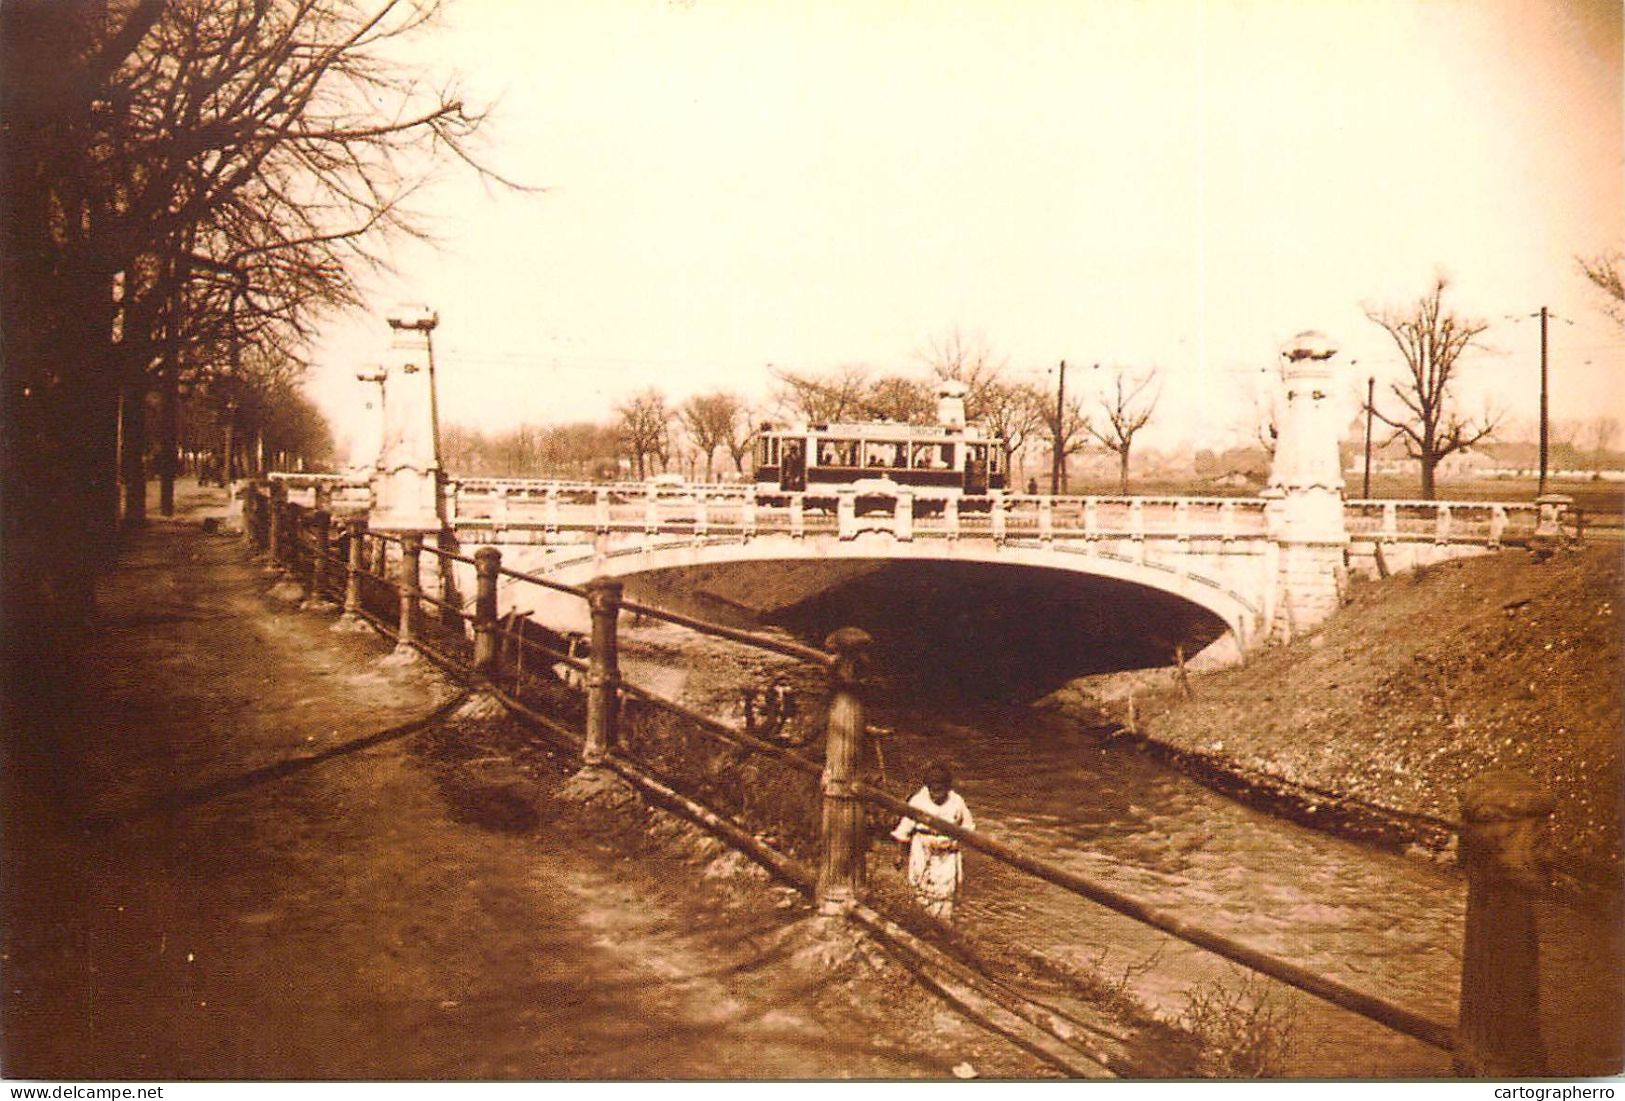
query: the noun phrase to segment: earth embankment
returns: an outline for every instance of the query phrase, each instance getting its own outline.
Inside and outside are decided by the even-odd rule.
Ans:
[[[1462,788],[1473,777],[1492,768],[1520,768],[1546,786],[1556,798],[1551,840],[1558,881],[1586,892],[1619,890],[1621,865],[1621,556],[1617,545],[1566,551],[1542,562],[1522,549],[1451,562],[1353,586],[1346,606],[1316,632],[1254,654],[1244,666],[1189,677],[1184,688],[1175,674],[1141,679],[1136,687],[1133,724],[1138,734],[1222,786],[1253,788],[1331,824],[1343,806],[1355,817],[1388,818],[1387,840],[1437,846],[1448,838]],[[1052,701],[1068,709],[1099,706],[1126,723],[1130,687],[1082,680]]]

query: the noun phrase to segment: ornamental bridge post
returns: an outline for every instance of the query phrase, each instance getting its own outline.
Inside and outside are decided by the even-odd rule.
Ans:
[[[1333,400],[1335,373],[1330,363],[1337,349],[1325,335],[1313,331],[1297,334],[1283,350],[1283,398],[1278,417],[1278,437],[1269,484],[1261,495],[1269,502],[1266,508],[1266,527],[1274,545],[1272,577],[1264,579],[1273,589],[1265,603],[1265,635],[1286,638],[1325,619],[1338,606],[1349,541],[1343,506],[1344,488],[1338,444],[1344,428]]]

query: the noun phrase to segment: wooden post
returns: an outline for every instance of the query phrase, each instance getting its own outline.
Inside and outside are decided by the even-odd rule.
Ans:
[[[343,615],[345,619],[354,622],[360,622],[362,609],[362,577],[366,570],[365,541],[367,523],[364,518],[352,518],[347,523],[348,538],[347,571]]]
[[[585,682],[588,696],[587,732],[583,752],[583,763],[589,767],[600,766],[617,743],[620,674],[618,664],[618,617],[621,605],[623,585],[619,580],[601,576],[591,580],[586,584],[592,623],[591,653]]]
[[[1538,995],[1538,942],[1532,894],[1545,885],[1544,836],[1554,801],[1533,779],[1515,770],[1497,770],[1479,776],[1463,789],[1459,858],[1469,881],[1455,1068],[1459,1074],[1495,1078],[1531,1077],[1545,1074],[1545,1056],[1539,1028]]]
[[[475,551],[476,591],[474,614],[475,647],[474,654],[474,667],[477,673],[488,678],[496,677],[500,667],[497,610],[499,573],[501,565],[501,552],[495,547],[482,547]]]
[[[835,631],[825,640],[825,648],[837,657],[831,668],[831,686],[824,770],[822,780],[822,856],[817,887],[818,912],[826,915],[843,914],[857,901],[865,882],[865,839],[863,831],[863,807],[853,791],[865,727],[864,706],[858,689],[872,638],[861,629],[848,627]]]
[[[397,650],[410,648],[415,638],[416,619],[421,595],[420,562],[423,537],[421,532],[410,531],[402,534],[402,553],[398,572],[399,594],[399,621]]]

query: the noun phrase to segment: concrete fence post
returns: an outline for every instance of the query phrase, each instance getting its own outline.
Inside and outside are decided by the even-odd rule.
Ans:
[[[311,514],[310,520],[313,542],[313,555],[310,600],[315,606],[328,604],[327,592],[331,575],[331,548],[332,526],[330,513],[319,508]]]
[[[422,532],[408,531],[401,535],[402,552],[398,568],[399,600],[399,618],[397,650],[406,650],[411,648],[416,636],[416,626],[421,594],[420,564],[423,538]]]
[[[461,605],[461,595],[457,586],[456,562],[448,555],[458,553],[460,548],[453,528],[449,524],[442,527],[436,537],[436,545],[442,553],[436,556],[440,589],[439,624],[446,631],[461,634],[463,630],[463,620],[458,610]]]
[[[362,577],[367,568],[365,539],[367,528],[366,519],[357,517],[347,521],[347,571],[342,620],[346,626],[359,625],[362,620]]]
[[[1540,1076],[1546,1072],[1538,1010],[1538,939],[1533,905],[1534,895],[1545,883],[1544,838],[1554,801],[1533,779],[1515,770],[1498,770],[1481,775],[1467,785],[1461,798],[1460,860],[1469,883],[1455,1067],[1459,1074],[1497,1078]]]
[[[600,766],[617,743],[619,712],[618,616],[621,608],[623,585],[619,580],[601,576],[586,583],[591,619],[591,650],[585,683],[588,699],[586,739],[583,749],[583,763],[589,767]]]
[[[389,575],[389,542],[384,539],[377,539],[373,547],[373,561],[369,572],[381,580],[386,580]]]
[[[296,502],[287,502],[285,506],[284,538],[285,546],[284,563],[288,571],[301,580],[308,578],[302,563],[306,534],[308,511],[306,507]]]
[[[865,727],[864,705],[858,688],[873,639],[861,629],[849,627],[835,631],[826,640],[824,648],[836,656],[830,670],[831,687],[822,788],[822,855],[817,886],[817,901],[820,914],[833,915],[845,913],[860,896],[865,884],[865,843],[862,805],[853,790]]]
[[[251,551],[257,548],[258,543],[257,524],[258,488],[256,483],[248,480],[239,492],[242,506],[242,539]]]
[[[837,498],[837,535],[840,540],[849,540],[855,538],[857,533],[856,492],[841,492]]]
[[[285,521],[286,489],[280,482],[273,481],[270,485],[266,507],[267,534],[266,541],[266,573],[273,574],[279,572],[283,553],[283,525]]]
[[[482,547],[474,552],[476,575],[476,591],[474,611],[474,629],[475,635],[474,668],[478,674],[492,679],[499,672],[500,660],[498,629],[498,584],[501,565],[501,552],[495,547]]]

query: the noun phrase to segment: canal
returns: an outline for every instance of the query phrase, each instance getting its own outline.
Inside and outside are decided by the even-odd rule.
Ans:
[[[1280,819],[1219,795],[1107,730],[1028,706],[975,701],[950,685],[915,681],[878,685],[870,710],[891,790],[907,797],[928,759],[949,763],[982,831],[1201,926],[1446,1023],[1456,1017],[1466,886],[1457,868],[1368,847]],[[1056,960],[1097,972],[1166,1019],[1178,1020],[1192,1009],[1192,999],[1234,1002],[1226,1020],[1244,1033],[1249,1013],[1290,1037],[1286,1073],[1311,1077],[1434,1076],[1452,1073],[1448,1054],[1288,988],[971,851],[959,927],[970,939],[1020,945]],[[1544,1032],[1554,1073],[1607,1074],[1620,1060],[1621,940],[1617,918],[1564,905],[1541,905]],[[809,737],[818,736],[818,679],[763,655],[701,640],[663,625],[643,624],[625,631],[627,676],[737,722],[737,688],[788,674],[808,702],[800,718]],[[896,876],[885,852],[876,852],[872,876]]]

